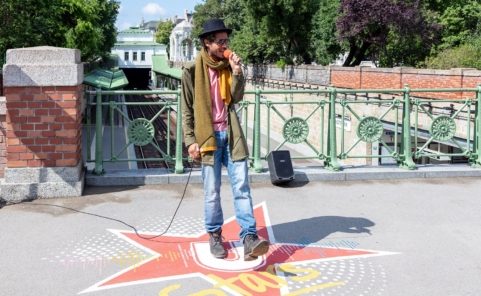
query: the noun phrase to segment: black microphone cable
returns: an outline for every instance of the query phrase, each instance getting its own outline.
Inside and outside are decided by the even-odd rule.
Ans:
[[[42,203],[28,204],[34,206],[45,206],[59,208],[82,214],[113,221],[120,223],[130,228],[134,231],[136,236],[142,239],[148,240],[152,240],[160,237],[166,234],[172,225],[185,196],[187,188],[188,187],[193,169],[193,163],[189,160],[190,168],[186,184],[185,185],[179,202],[166,229],[161,233],[157,235],[153,236],[145,236],[139,233],[138,229],[122,220],[102,215],[89,212],[83,211],[73,208],[52,204]],[[29,199],[16,202],[8,202],[4,200],[0,200],[0,208],[12,206],[22,204],[33,201],[36,199]]]

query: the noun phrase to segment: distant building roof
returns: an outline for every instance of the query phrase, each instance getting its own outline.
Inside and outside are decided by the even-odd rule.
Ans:
[[[172,22],[173,22],[175,26],[183,21],[192,22],[193,17],[193,13],[186,10],[184,12],[184,17],[182,18],[178,18],[177,15],[172,18]]]
[[[152,46],[165,47],[165,45],[158,43],[154,42],[142,41],[119,41],[115,43],[115,46]]]
[[[83,83],[98,88],[109,90],[119,89],[124,87],[128,85],[129,83],[124,73],[121,69],[114,69],[110,70],[102,69],[96,69],[85,76]]]
[[[125,30],[120,31],[119,34],[125,33],[132,34],[150,34],[150,31],[146,29],[142,29],[138,27],[131,27]]]
[[[189,21],[183,20],[183,21],[177,24],[172,31],[178,32],[191,31],[193,29],[193,25]]]
[[[147,29],[151,31],[156,31],[158,26],[160,22],[161,21],[149,21],[142,24],[141,23],[141,28],[143,29]]]

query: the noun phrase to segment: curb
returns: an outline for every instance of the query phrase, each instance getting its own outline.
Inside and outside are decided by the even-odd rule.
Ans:
[[[314,181],[346,181],[379,180],[414,179],[449,178],[481,177],[481,168],[475,168],[465,165],[427,165],[418,167],[414,170],[407,170],[392,166],[360,167],[346,167],[342,170],[337,172],[330,171],[321,167],[294,167],[295,177],[294,183],[304,183]],[[178,174],[172,173],[165,169],[125,170],[120,170],[110,171],[100,176],[95,175],[88,171],[85,177],[85,184],[89,186],[131,186],[165,184],[185,184],[188,179],[190,184],[198,184],[202,183],[201,173],[200,168],[193,168],[189,179],[189,171],[182,174]],[[271,179],[268,171],[258,173],[250,171],[249,178],[251,183],[269,183]],[[222,174],[223,175],[222,182],[227,184],[228,180],[225,168]]]

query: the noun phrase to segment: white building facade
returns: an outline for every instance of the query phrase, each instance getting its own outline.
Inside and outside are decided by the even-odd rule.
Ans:
[[[112,50],[112,54],[118,55],[118,64],[119,68],[152,68],[152,55],[166,54],[166,46],[155,42],[155,37],[154,32],[148,30],[136,28],[132,28],[118,32],[117,41]]]
[[[192,15],[186,12],[185,18],[174,27],[170,36],[170,61],[176,62],[180,62],[193,61],[197,55],[197,50],[195,46],[194,41],[192,34],[193,27],[192,20]]]

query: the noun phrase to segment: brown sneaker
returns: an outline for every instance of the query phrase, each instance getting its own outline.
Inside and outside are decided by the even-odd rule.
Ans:
[[[244,244],[244,260],[247,261],[251,261],[257,259],[258,257],[267,253],[269,249],[269,243],[268,241],[261,238],[260,240],[257,235],[253,234],[248,234],[244,239],[243,246]]]
[[[218,230],[217,232],[209,232],[210,237],[209,239],[210,251],[212,255],[216,258],[220,259],[224,259],[227,255],[227,251],[225,249],[223,245],[222,239],[222,230]]]

